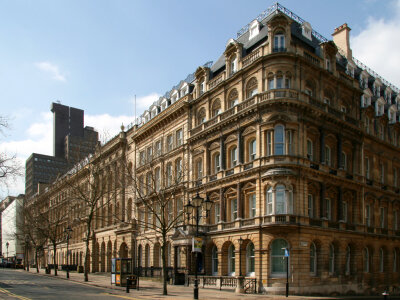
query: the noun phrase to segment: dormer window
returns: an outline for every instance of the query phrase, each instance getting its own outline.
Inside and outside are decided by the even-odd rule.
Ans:
[[[249,40],[253,39],[254,37],[258,35],[260,26],[259,27],[259,22],[256,20],[254,20],[254,21],[250,23],[250,27],[249,30],[250,34],[249,36]]]
[[[379,100],[381,101],[377,101],[376,104],[376,115],[378,116],[382,116],[384,113],[384,105],[383,100]]]
[[[199,85],[199,94],[202,95],[205,91],[205,84],[203,80]]]
[[[274,46],[273,51],[276,52],[284,52],[286,51],[285,44],[285,35],[282,33],[284,32],[279,32],[275,34],[274,39]]]
[[[330,71],[331,72],[332,70],[332,66],[330,57],[327,57],[325,60],[325,64],[326,70]]]
[[[306,22],[305,21],[302,25],[302,35],[307,38],[307,39],[312,40],[312,29],[310,23]]]
[[[233,75],[236,71],[237,73],[237,59],[236,55],[233,55],[230,59],[229,63],[230,65],[230,75]]]

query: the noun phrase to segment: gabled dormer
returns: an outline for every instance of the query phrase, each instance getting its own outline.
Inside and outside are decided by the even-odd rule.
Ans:
[[[392,104],[392,90],[388,85],[384,91],[384,98],[387,104]]]
[[[253,39],[255,37],[259,34],[261,25],[259,21],[256,19],[249,24],[249,40]]]
[[[198,67],[195,73],[195,83],[196,97],[199,97],[207,91],[207,84],[209,80],[210,74],[210,69],[207,67],[202,66]]]
[[[179,89],[179,93],[180,97],[181,98],[188,94],[189,92],[189,84],[187,82],[183,81],[182,81],[178,88]]]
[[[312,29],[311,24],[307,22],[303,22],[302,26],[301,24],[302,31],[302,35],[307,38],[307,39],[311,41],[312,39]]]
[[[382,82],[381,81],[379,78],[375,78],[375,81],[373,82],[372,89],[373,93],[376,97],[380,97],[381,95]]]
[[[230,39],[227,43],[226,48],[224,53],[225,57],[226,67],[227,76],[229,77],[231,76],[238,71],[241,67],[241,61],[243,46],[242,44],[233,39]]]
[[[368,83],[370,75],[369,74],[366,70],[363,70],[360,74],[359,82],[360,86],[360,88],[364,90],[368,88]]]
[[[175,102],[180,98],[179,95],[179,91],[177,89],[173,89],[170,93],[171,104]]]
[[[333,41],[329,41],[320,44],[322,52],[321,51],[324,63],[324,69],[331,73],[335,74],[336,72],[336,56],[338,51],[337,47]]]
[[[396,105],[394,104],[390,106],[388,110],[388,115],[389,123],[392,124],[396,122],[397,120],[396,121],[397,112],[398,110]]]
[[[286,52],[291,46],[291,24],[293,21],[283,13],[279,12],[274,16],[267,22],[268,30],[268,37],[269,43],[268,45],[269,53]]]

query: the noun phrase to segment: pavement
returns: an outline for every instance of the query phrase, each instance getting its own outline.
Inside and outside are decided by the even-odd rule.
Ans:
[[[31,268],[29,273],[38,276],[45,276],[59,279],[60,280],[66,280],[90,287],[95,287],[111,291],[108,295],[110,298],[129,299],[193,299],[193,286],[188,287],[184,286],[168,285],[168,295],[162,295],[162,282],[144,278],[140,278],[139,290],[134,289],[130,289],[130,294],[126,293],[126,288],[116,286],[111,284],[110,273],[90,273],[88,282],[84,282],[84,276],[82,273],[70,272],[70,278],[67,280],[65,271],[58,271],[58,277],[53,275],[54,269],[51,275],[45,274],[45,270],[40,270],[40,273],[36,273],[36,269]],[[237,294],[232,290],[221,290],[207,287],[205,288],[199,287],[199,299],[215,300],[224,299],[234,300],[239,299],[272,299],[281,300],[286,299],[295,300],[322,299],[326,300],[331,299],[384,299],[381,297],[318,297],[290,296],[287,298],[283,296],[256,294]],[[20,272],[28,272],[23,270],[16,270]],[[400,299],[391,297],[387,299]]]

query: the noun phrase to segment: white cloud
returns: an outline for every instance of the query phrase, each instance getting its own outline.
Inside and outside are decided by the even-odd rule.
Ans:
[[[393,12],[393,17],[389,19],[377,19],[370,17],[368,19],[366,28],[351,39],[351,46],[353,50],[353,55],[384,78],[398,87],[400,87],[400,68],[398,67],[400,64],[400,51],[396,50],[400,48],[400,0],[390,3]]]
[[[41,62],[35,63],[35,66],[39,69],[50,74],[54,80],[65,82],[66,80],[65,76],[62,74],[61,73],[58,66],[49,62],[45,61],[43,62]]]
[[[138,116],[142,113],[147,109],[153,104],[153,102],[157,101],[161,96],[162,95],[155,92],[154,92],[147,95],[138,97],[136,99],[136,113]],[[135,105],[135,101],[134,98],[131,98],[131,101],[133,105]]]
[[[134,121],[132,116],[127,116],[123,115],[119,116],[112,116],[108,114],[103,114],[101,115],[85,115],[85,125],[94,127],[99,134],[99,139],[103,142],[113,137],[121,131],[121,125],[123,124],[125,127]]]

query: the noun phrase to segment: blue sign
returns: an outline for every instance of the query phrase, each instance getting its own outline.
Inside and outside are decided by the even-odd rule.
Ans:
[[[289,251],[286,247],[285,250],[285,255],[283,256],[288,257],[289,257]]]

